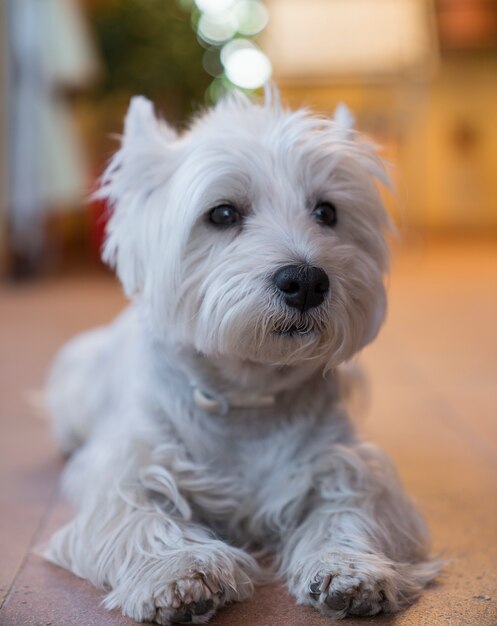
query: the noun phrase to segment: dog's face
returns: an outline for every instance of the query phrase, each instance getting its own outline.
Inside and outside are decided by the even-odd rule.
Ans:
[[[136,297],[144,308],[154,332],[185,345],[193,345],[200,353],[272,364],[295,364],[313,359],[330,368],[347,359],[376,336],[385,312],[384,275],[388,265],[384,232],[389,223],[373,180],[382,174],[381,165],[369,146],[357,139],[352,131],[334,121],[318,118],[303,111],[287,112],[276,104],[257,105],[239,96],[225,101],[196,121],[187,133],[180,137],[154,117],[151,105],[142,98],[134,99],[127,117],[123,145],[106,172],[101,193],[115,206],[108,227],[104,258],[115,266],[127,293]]]

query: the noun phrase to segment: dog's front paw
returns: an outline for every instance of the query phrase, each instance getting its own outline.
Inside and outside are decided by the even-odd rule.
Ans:
[[[372,616],[383,610],[388,610],[388,601],[384,590],[385,580],[371,580],[360,575],[344,574],[335,570],[331,572],[325,570],[315,576],[313,581],[308,586],[307,592],[309,603],[322,613],[336,619],[341,619],[348,615],[365,616]]]
[[[175,624],[206,623],[226,601],[226,593],[218,580],[201,573],[197,573],[189,577],[184,578],[166,586],[154,599],[152,611],[153,615],[150,615],[148,621],[154,621],[163,625]]]
[[[137,621],[155,622],[164,626],[175,624],[202,624],[208,622],[220,607],[231,602],[243,600],[249,597],[253,590],[253,581],[259,574],[257,563],[249,555],[228,546],[221,547],[204,543],[202,556],[188,552],[180,552],[171,559],[146,559],[123,571],[123,576],[106,597],[104,602],[108,609],[120,608],[124,614]],[[202,552],[200,546],[197,551]]]
[[[439,564],[427,562],[411,564],[407,563],[395,563],[381,555],[329,553],[312,562],[307,562],[296,568],[296,572],[290,579],[290,588],[299,603],[312,606],[325,615],[337,619],[342,619],[348,615],[363,616],[371,616],[381,612],[394,612],[414,601],[425,584],[435,576]]]
[[[136,588],[124,597],[122,588],[115,589],[105,598],[105,605],[109,608],[121,608],[124,614],[137,621],[154,622],[166,626],[173,624],[202,624],[208,622],[220,607],[229,602],[239,599],[242,594],[238,594],[232,580],[215,575],[211,575],[203,571],[193,571],[172,581],[166,573],[151,586],[149,581],[140,581]]]

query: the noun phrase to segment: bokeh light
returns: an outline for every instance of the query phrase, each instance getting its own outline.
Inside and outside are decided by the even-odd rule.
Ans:
[[[269,15],[266,6],[261,2],[257,0],[244,0],[237,2],[233,8],[233,12],[235,16],[238,27],[238,32],[243,35],[248,36],[252,36],[261,32],[267,24]]]
[[[201,15],[197,25],[198,33],[203,40],[208,43],[217,44],[227,41],[233,38],[237,31],[237,23],[230,11],[225,13],[211,14],[206,13]]]
[[[262,86],[271,76],[271,63],[265,54],[253,43],[245,39],[235,39],[224,46],[221,52],[221,60],[225,69],[226,75],[233,84],[244,89],[256,89]]]
[[[195,4],[196,4],[199,10],[205,14],[220,14],[230,9],[234,5],[235,0],[195,0]]]
[[[234,88],[238,88],[248,91],[258,89],[271,77],[272,69],[270,60],[255,43],[255,38],[262,33],[268,22],[269,14],[263,0],[196,0],[189,8],[192,14],[192,26],[196,32],[200,42],[206,49],[203,59],[203,66],[206,72],[214,78],[206,93],[207,102],[215,102],[228,91]]]

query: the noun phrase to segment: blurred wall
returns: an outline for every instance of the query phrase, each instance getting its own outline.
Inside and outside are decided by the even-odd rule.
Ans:
[[[447,232],[452,231],[465,232],[470,231],[497,232],[497,125],[495,120],[497,112],[497,59],[493,56],[478,56],[471,58],[445,58],[436,77],[427,89],[426,104],[420,112],[416,125],[410,129],[409,138],[400,162],[411,194],[410,212],[413,223],[422,225],[427,229]]]

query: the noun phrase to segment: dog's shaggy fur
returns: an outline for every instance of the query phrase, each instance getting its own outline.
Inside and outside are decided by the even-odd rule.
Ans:
[[[385,236],[389,223],[374,182],[385,175],[373,148],[340,122],[284,109],[270,90],[263,105],[234,95],[200,117],[182,136],[154,116],[152,105],[143,98],[132,99],[121,147],[106,171],[100,193],[112,206],[103,257],[115,269],[132,304],[112,325],[78,336],[62,350],[51,375],[47,395],[58,439],[65,453],[73,453],[65,477],[65,490],[78,511],[73,521],[53,535],[46,557],[106,590],[105,604],[137,620],[204,623],[225,603],[246,599],[263,576],[253,551],[276,554],[276,570],[297,600],[335,618],[397,610],[414,600],[439,567],[428,559],[426,526],[403,491],[389,461],[376,447],[359,441],[340,396],[339,366],[375,338],[385,314],[384,278],[389,264]],[[320,304],[307,309],[291,306],[274,283],[275,271],[292,264],[323,269],[330,285]],[[235,220],[224,227],[212,222],[212,208],[222,205]],[[336,209],[336,223],[323,223],[315,208],[324,202]]]

